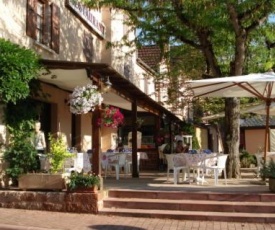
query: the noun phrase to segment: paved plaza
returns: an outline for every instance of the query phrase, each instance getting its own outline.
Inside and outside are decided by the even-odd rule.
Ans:
[[[0,209],[0,229],[3,230],[75,230],[275,230],[275,224],[251,223],[240,223],[218,222],[198,221],[161,219],[126,217],[112,216],[104,216],[88,214],[77,214],[39,211],[12,209]]]

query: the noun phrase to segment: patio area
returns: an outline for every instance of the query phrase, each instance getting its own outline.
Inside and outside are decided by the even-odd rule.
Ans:
[[[198,192],[226,192],[249,193],[269,193],[268,183],[265,185],[261,179],[256,177],[256,169],[242,169],[241,171],[242,179],[227,179],[227,185],[225,185],[223,178],[220,178],[217,186],[214,185],[214,178],[207,176],[205,177],[206,183],[202,184],[204,185],[193,183],[179,183],[175,185],[173,181],[173,173],[170,173],[170,177],[168,181],[166,172],[152,171],[143,171],[139,173],[139,178],[132,178],[130,174],[126,175],[122,173],[119,180],[115,180],[115,173],[108,175],[106,179],[103,177],[103,190],[116,189],[145,190],[177,191],[181,191],[185,192],[189,191]]]

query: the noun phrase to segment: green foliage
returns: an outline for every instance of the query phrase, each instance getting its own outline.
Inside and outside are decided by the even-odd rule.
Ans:
[[[181,130],[188,135],[192,135],[192,148],[195,149],[200,149],[200,146],[198,140],[196,136],[194,124],[190,123],[183,122],[181,125],[180,130]]]
[[[57,135],[57,137],[54,137],[54,136],[50,134],[49,136],[50,146],[50,153],[48,153],[50,163],[51,167],[51,172],[56,173],[64,170],[63,169],[65,159],[73,157],[74,155],[69,152],[68,152],[66,144],[63,139],[62,135]]]
[[[38,168],[37,159],[37,152],[31,141],[31,131],[27,132],[24,130],[12,130],[11,128],[9,129],[12,133],[12,135],[10,141],[11,141],[4,153],[4,158],[8,163],[9,166],[6,170],[6,174],[12,178],[13,179],[17,179],[20,174],[36,171],[40,168]]]
[[[16,180],[20,174],[25,173],[31,172],[39,170],[38,166],[37,152],[32,142],[33,134],[33,129],[34,121],[37,116],[37,111],[35,106],[32,100],[19,100],[17,106],[12,103],[7,103],[5,111],[5,122],[8,132],[10,135],[9,143],[4,153],[4,159],[10,164],[6,171],[7,175]]]
[[[100,186],[100,177],[90,172],[85,174],[86,173],[81,172],[81,173],[76,172],[72,172],[69,178],[68,177],[69,181],[67,184],[68,188],[71,190],[73,190],[79,188],[85,188],[95,186]]]
[[[16,105],[12,103],[7,103],[5,111],[5,123],[6,123],[9,130],[9,132],[20,130],[29,132],[33,130],[34,121],[36,120],[39,114],[40,110],[40,106],[39,102],[29,98],[22,100],[18,100]]]
[[[3,102],[9,102],[16,103],[17,100],[26,98],[30,93],[29,82],[33,79],[37,77],[38,72],[41,68],[39,62],[39,58],[35,52],[29,49],[24,48],[10,42],[4,39],[0,38],[0,97]]]
[[[251,164],[257,165],[257,161],[256,156],[251,154],[244,150],[243,150],[240,155],[240,159],[241,167],[244,168],[249,168]]]
[[[272,158],[268,163],[264,164],[262,168],[260,170],[260,176],[263,178],[275,178],[275,162]]]

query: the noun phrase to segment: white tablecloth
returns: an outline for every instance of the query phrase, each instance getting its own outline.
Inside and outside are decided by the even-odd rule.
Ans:
[[[133,160],[132,159],[132,152],[102,152],[101,161],[101,165],[102,163],[103,168],[110,163],[118,159],[117,157],[121,154],[127,154],[126,159],[129,161]],[[140,159],[147,160],[148,158],[148,156],[146,152],[137,152],[138,160],[138,165],[140,160]]]
[[[89,157],[87,153],[77,153],[77,157],[75,159],[74,164],[74,168],[79,172],[81,172],[83,170],[84,172],[88,172],[91,171],[91,165]]]
[[[188,153],[182,153],[175,155],[173,159],[174,165],[175,167],[186,166],[192,167],[193,166],[199,166],[205,163],[208,166],[215,164],[215,159],[212,157],[216,156],[216,153],[207,154],[205,153],[190,154]]]

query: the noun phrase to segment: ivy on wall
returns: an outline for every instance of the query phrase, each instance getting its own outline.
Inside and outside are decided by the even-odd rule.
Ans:
[[[38,73],[42,68],[39,62],[39,57],[34,51],[20,46],[2,38],[0,38],[0,100],[5,103],[9,102],[16,103],[17,100],[26,98],[30,93],[30,88],[29,84],[31,80],[37,78]]]

